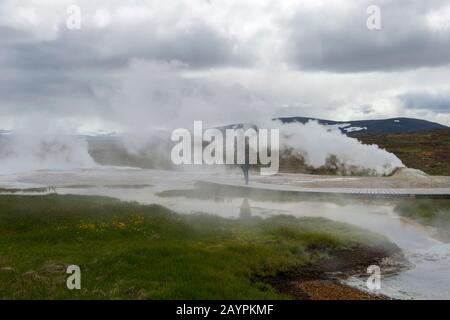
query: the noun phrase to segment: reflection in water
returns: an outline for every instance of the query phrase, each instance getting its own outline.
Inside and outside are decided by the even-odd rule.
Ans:
[[[248,198],[245,198],[242,203],[242,204],[240,208],[239,217],[242,218],[249,218],[252,216],[251,209]]]

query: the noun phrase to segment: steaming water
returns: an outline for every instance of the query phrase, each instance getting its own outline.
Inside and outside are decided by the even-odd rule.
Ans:
[[[411,299],[428,299],[433,298],[450,299],[450,244],[443,243],[432,238],[432,232],[427,228],[399,217],[394,211],[394,204],[375,202],[337,202],[320,200],[279,202],[271,200],[257,200],[249,199],[252,214],[263,216],[286,214],[302,216],[324,217],[362,227],[386,236],[403,250],[410,264],[409,268],[398,273],[383,275],[382,288],[379,292],[394,298]],[[181,213],[203,212],[232,218],[239,216],[240,209],[245,199],[238,197],[219,197],[204,200],[185,197],[161,197],[156,194],[161,191],[190,189],[194,188],[196,180],[218,176],[223,176],[223,173],[203,172],[175,172],[126,168],[102,167],[93,169],[50,170],[0,176],[0,187],[49,186],[55,187],[57,192],[63,194],[104,195],[126,200],[138,201],[145,204],[158,203]],[[365,277],[352,277],[345,282],[365,290]],[[237,181],[241,179],[240,175],[232,173]]]

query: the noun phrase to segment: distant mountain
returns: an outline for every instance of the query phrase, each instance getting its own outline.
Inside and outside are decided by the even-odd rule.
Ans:
[[[282,117],[277,119],[282,121],[284,123],[291,123],[293,122],[306,123],[311,120],[317,121],[323,125],[340,129],[345,134],[354,133],[385,134],[396,133],[411,133],[429,131],[439,129],[450,129],[449,127],[436,123],[425,120],[410,118],[397,118],[374,120],[343,121],[336,121],[304,117]]]
[[[396,118],[372,120],[342,121],[337,121],[306,117],[281,117],[272,120],[280,120],[284,123],[293,123],[291,122],[306,123],[309,121],[316,121],[325,126],[332,128],[338,128],[342,132],[347,134],[356,133],[381,134],[402,133],[417,133],[440,129],[450,129],[450,127],[438,123],[412,118]],[[114,132],[109,132],[100,130],[98,131],[80,134],[90,139],[103,138],[112,138],[120,136],[120,135]],[[252,127],[256,128],[256,126],[252,124],[244,124],[235,124],[219,127],[219,129],[240,128],[244,128],[246,129]],[[13,131],[0,129],[0,135],[8,135],[13,133]]]

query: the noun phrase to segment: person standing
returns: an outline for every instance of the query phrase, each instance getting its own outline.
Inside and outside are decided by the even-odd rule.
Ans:
[[[240,166],[243,172],[244,176],[245,184],[248,185],[249,181],[249,176],[250,164],[246,163],[245,164],[241,164]]]

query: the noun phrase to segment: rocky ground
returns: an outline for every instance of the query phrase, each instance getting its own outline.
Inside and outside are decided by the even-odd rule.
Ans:
[[[283,274],[271,281],[280,291],[289,295],[296,299],[307,300],[379,300],[388,299],[387,297],[377,294],[376,291],[372,292],[366,292],[344,284],[339,280],[355,274],[365,274],[367,266],[373,264],[379,265],[383,258],[394,255],[400,251],[397,247],[393,246],[388,248],[354,248],[350,250],[341,250],[335,253],[334,257],[312,266],[305,267],[295,274]]]

